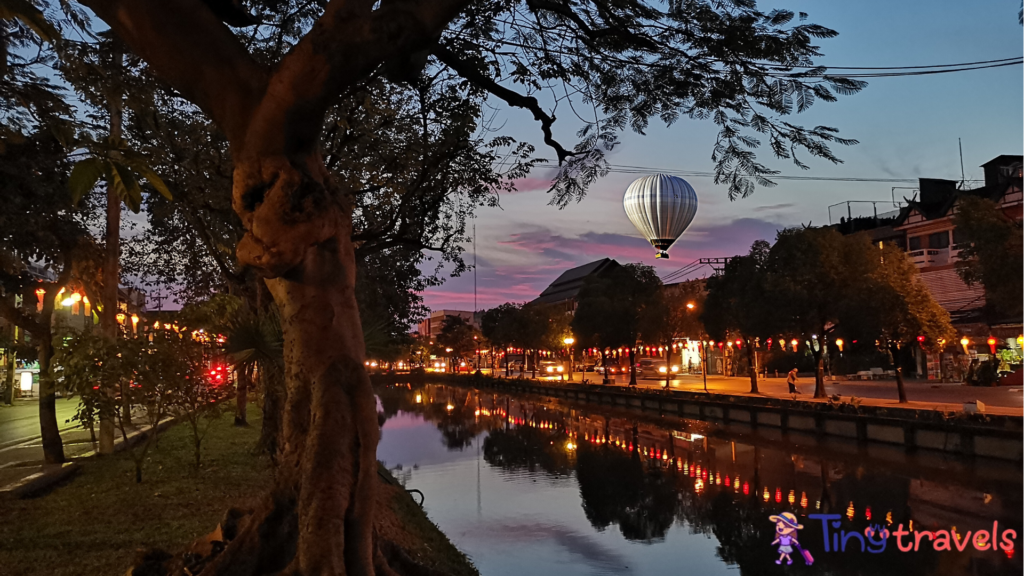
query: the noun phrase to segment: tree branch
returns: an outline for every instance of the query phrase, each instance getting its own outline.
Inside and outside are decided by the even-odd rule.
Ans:
[[[83,4],[92,9],[137,54],[150,64],[156,73],[189,100],[208,113],[232,142],[240,142],[247,130],[250,118],[266,91],[268,71],[255,60],[225,25],[219,21],[201,0],[171,0],[149,1],[127,0],[82,0]]]
[[[481,72],[469,63],[460,59],[447,48],[439,44],[433,48],[432,53],[444,64],[453,70],[461,77],[503,100],[510,105],[528,110],[533,113],[534,118],[541,123],[545,144],[554,149],[557,155],[559,166],[566,159],[577,155],[577,153],[566,150],[561,144],[554,140],[551,128],[556,118],[547,114],[541,107],[537,99],[531,96],[525,96],[503,86]]]
[[[0,317],[14,325],[33,335],[36,335],[42,332],[42,324],[15,306],[9,302],[7,298],[0,298]]]
[[[471,0],[385,0],[378,9],[371,11],[373,2],[366,0],[330,0],[324,13],[307,33],[281,61],[269,82],[266,95],[248,138],[247,149],[259,148],[259,154],[301,154],[314,152],[308,147],[316,145],[326,111],[337,101],[344,89],[364,79],[380,66],[394,57],[427,49],[449,23],[469,4]]]

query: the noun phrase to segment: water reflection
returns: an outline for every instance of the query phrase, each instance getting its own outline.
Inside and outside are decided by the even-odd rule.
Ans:
[[[795,569],[808,574],[1021,574],[1019,552],[963,550],[937,553],[926,543],[916,552],[899,553],[891,537],[883,554],[862,553],[855,539],[846,552],[824,552],[821,523],[807,514],[830,513],[842,515],[842,530],[862,532],[869,526],[913,526],[914,531],[956,528],[957,533],[991,529],[993,521],[1021,533],[1021,472],[1016,466],[883,452],[880,458],[861,447],[785,438],[767,441],[746,431],[695,420],[655,417],[637,412],[573,404],[537,397],[517,397],[445,386],[386,386],[378,389],[384,433],[378,457],[390,466],[405,465],[402,476],[410,486],[426,491],[430,516],[473,558],[484,575],[525,572],[571,574],[635,574],[724,573],[738,568],[742,574],[781,574]],[[799,539],[816,556],[814,565],[806,568],[799,559],[790,567],[775,565],[774,527],[768,516],[789,510],[805,525]],[[424,461],[401,446],[411,435],[444,448],[447,458],[424,453]],[[411,473],[408,465],[430,463]]]

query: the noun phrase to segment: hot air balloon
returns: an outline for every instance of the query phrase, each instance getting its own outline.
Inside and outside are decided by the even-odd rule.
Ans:
[[[692,221],[697,211],[697,197],[693,188],[684,179],[664,174],[657,174],[636,179],[626,190],[623,202],[627,217],[648,241],[657,249],[656,258],[669,259],[668,249],[686,229]]]

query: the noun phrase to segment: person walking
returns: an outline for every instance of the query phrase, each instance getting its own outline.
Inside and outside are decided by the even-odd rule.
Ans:
[[[800,394],[799,390],[796,388],[795,384],[797,381],[797,377],[798,371],[795,366],[788,374],[787,379],[788,388],[790,393]]]

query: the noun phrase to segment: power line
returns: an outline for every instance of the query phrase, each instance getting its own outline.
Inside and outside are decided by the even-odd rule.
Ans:
[[[918,70],[898,72],[858,73],[851,74],[841,73],[830,73],[826,72],[819,74],[813,74],[797,73],[785,75],[783,77],[802,78],[878,78],[912,76],[930,75],[960,72],[1019,65],[1024,64],[1024,58],[1019,58],[1015,60],[996,64],[956,68],[951,68],[931,70]]]
[[[723,64],[738,63],[774,68],[781,70],[796,68],[813,69],[823,68],[827,71],[820,74],[795,73],[791,74],[769,74],[769,76],[780,78],[823,78],[827,77],[838,78],[877,78],[911,76],[951,73],[1019,65],[1024,64],[1024,57],[1012,57],[1000,59],[964,63],[884,67],[867,67],[816,65],[791,65],[779,63],[750,61],[739,61],[733,62],[710,58],[707,62],[715,62]],[[550,47],[525,44],[504,39],[495,40],[502,45],[566,56],[579,56],[577,51],[572,52],[554,49]],[[675,69],[679,66],[668,64],[616,57],[605,55],[608,59],[620,62],[626,65],[633,65],[654,68],[666,68]],[[907,72],[866,72],[853,74],[839,73],[829,74],[827,70],[862,70],[867,71],[902,70]],[[460,38],[460,40],[486,49],[487,47],[466,38]]]
[[[918,178],[892,178],[870,177],[837,177],[782,175],[768,175],[767,178],[775,180],[810,181],[846,182],[885,183],[918,183]],[[706,178],[714,178],[716,173],[712,172],[638,166],[609,164],[609,171],[613,173],[630,174],[654,174],[661,173],[683,177]],[[543,162],[537,164],[546,167],[557,168],[557,164],[549,162]],[[984,180],[965,180],[969,182],[980,182]]]
[[[757,63],[762,65],[789,68],[805,68],[812,69],[821,67],[823,68],[841,70],[901,70],[924,69],[941,68],[960,67],[980,65],[1000,63],[1019,63],[1022,57],[1018,56],[1008,58],[952,64],[920,65],[916,66],[902,66],[884,67],[880,66],[862,67],[841,66],[827,65],[823,64],[819,65],[782,65],[771,63]]]

